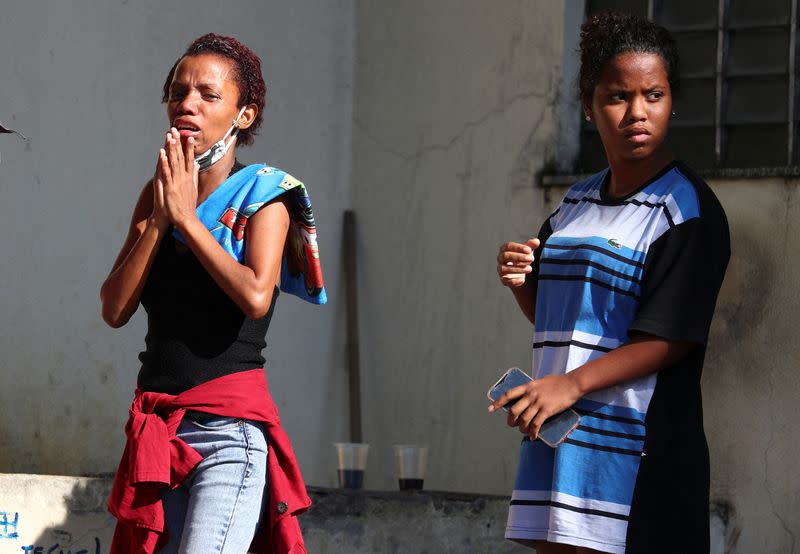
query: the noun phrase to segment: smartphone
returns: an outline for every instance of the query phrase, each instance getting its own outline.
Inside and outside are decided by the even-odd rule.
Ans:
[[[570,408],[547,419],[540,428],[538,437],[549,446],[555,448],[564,441],[567,437],[580,423],[580,415]],[[493,402],[508,390],[527,383],[533,380],[530,376],[516,367],[512,367],[503,374],[487,393],[487,397]],[[506,403],[502,408],[507,411],[517,400]]]
[[[571,408],[566,410],[547,419],[540,428],[538,436],[544,443],[553,448],[558,447],[580,423],[580,415]]]
[[[517,367],[512,367],[506,371],[490,389],[487,393],[487,397],[493,402],[501,396],[507,391],[518,386],[523,385],[533,380],[529,375],[525,373]],[[516,399],[505,404],[502,409],[506,411],[516,402]]]

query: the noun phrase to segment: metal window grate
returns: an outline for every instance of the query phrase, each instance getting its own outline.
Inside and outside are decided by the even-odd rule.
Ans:
[[[587,0],[586,15],[606,9],[615,9],[648,17],[670,30],[676,40],[681,58],[681,90],[675,99],[676,118],[671,122],[670,141],[675,154],[699,169],[786,167],[798,164],[800,117],[797,107],[798,84],[797,57],[798,0]],[[603,149],[594,126],[583,124],[577,171],[586,173],[595,171],[607,165]]]

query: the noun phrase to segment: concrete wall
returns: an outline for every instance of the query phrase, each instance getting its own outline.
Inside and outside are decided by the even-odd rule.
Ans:
[[[111,489],[111,479],[15,474],[0,474],[0,554],[103,554],[109,551],[116,520],[105,510],[106,502]]]
[[[800,474],[797,463],[800,458],[800,428],[797,424],[797,406],[800,395],[800,338],[797,321],[800,314],[798,238],[800,231],[800,184],[799,180],[762,179],[750,181],[710,181],[727,212],[731,228],[732,258],[722,290],[711,335],[703,382],[706,430],[709,439],[712,468],[711,500],[727,507],[733,552],[796,552],[800,547]]]
[[[406,554],[444,553],[477,554],[523,553],[532,551],[503,539],[509,497],[424,491],[401,492],[354,491],[314,487],[309,491],[313,504],[309,511],[300,517],[300,522],[308,551],[317,554],[361,553]],[[5,491],[0,501],[0,554],[102,554],[108,552],[116,520],[105,510],[105,500],[111,489],[111,479],[31,475],[0,475],[0,490]],[[726,525],[718,514],[712,514],[711,554],[724,554]]]
[[[433,489],[507,493],[514,479],[518,433],[507,428],[500,415],[487,415],[486,390],[509,365],[529,366],[531,329],[514,307],[512,297],[498,282],[493,263],[501,241],[528,238],[539,226],[542,193],[533,187],[534,175],[555,152],[563,7],[547,1],[513,1],[495,2],[450,0],[431,2],[359,2],[353,171],[359,230],[361,334],[366,439],[374,445],[365,479],[369,488],[393,488],[391,443],[422,442],[431,446],[428,481]]]
[[[300,518],[308,551],[317,554],[361,553],[410,554],[454,552],[463,553],[522,553],[530,550],[502,540],[509,498],[424,492],[416,493],[347,491],[317,488],[310,491],[313,502],[312,508]],[[0,475],[0,490],[5,491],[0,503],[0,554],[53,554],[103,554],[108,552],[116,520],[105,511],[105,499],[112,488],[110,479],[30,475]]]
[[[354,30],[353,0],[255,1],[228,3],[205,1],[168,5],[157,2],[75,2],[12,2],[4,6],[0,26],[0,119],[31,137],[27,146],[8,135],[0,135],[0,234],[3,238],[0,275],[0,471],[79,474],[112,471],[121,452],[122,428],[133,391],[145,329],[142,312],[121,330],[111,330],[101,321],[98,291],[124,239],[133,205],[144,182],[152,175],[161,134],[168,126],[161,100],[161,86],[170,66],[193,38],[210,31],[235,35],[261,55],[268,88],[268,105],[261,134],[252,148],[238,151],[245,163],[267,161],[296,175],[308,184],[315,204],[322,255],[331,301],[327,307],[315,307],[285,295],[280,298],[268,339],[269,376],[276,400],[310,483],[327,484],[331,479],[332,441],[343,439],[346,417],[340,239],[342,211],[350,205],[350,151]]]

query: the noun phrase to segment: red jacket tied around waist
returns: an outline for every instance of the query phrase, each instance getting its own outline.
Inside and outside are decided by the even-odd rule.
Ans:
[[[161,497],[163,489],[177,487],[203,458],[196,451],[175,435],[185,412],[189,410],[264,422],[268,437],[268,481],[269,509],[256,532],[249,551],[259,554],[300,554],[306,551],[296,516],[307,510],[311,503],[288,437],[281,427],[277,410],[271,398],[263,368],[227,375],[199,385],[176,396],[162,393],[136,391],[125,429],[127,441],[115,478],[107,509],[118,519],[110,552],[114,554],[152,554],[167,541]]]

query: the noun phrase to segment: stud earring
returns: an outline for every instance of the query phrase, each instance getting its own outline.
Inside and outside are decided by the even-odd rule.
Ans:
[[[590,122],[591,120],[590,116],[589,115],[585,115],[585,121]]]

